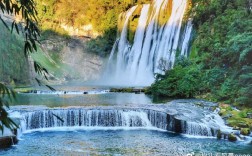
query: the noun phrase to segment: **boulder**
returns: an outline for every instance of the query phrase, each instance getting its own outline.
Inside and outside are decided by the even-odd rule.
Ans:
[[[228,140],[232,142],[237,141],[237,137],[232,133],[231,132],[228,136]]]
[[[234,125],[233,130],[240,130],[242,129],[236,126],[235,127]]]
[[[249,134],[250,136],[250,129],[248,128],[241,128],[240,133],[240,134],[248,136]]]
[[[8,148],[13,145],[17,143],[18,141],[16,136],[3,136],[5,137],[0,137],[0,149],[7,148]]]

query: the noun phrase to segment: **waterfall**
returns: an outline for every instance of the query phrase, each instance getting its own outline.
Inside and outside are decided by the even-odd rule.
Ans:
[[[180,119],[180,117],[171,112],[169,113],[164,110],[163,111],[150,108],[104,108],[106,107],[88,108],[81,107],[79,108],[64,108],[48,109],[44,109],[29,111],[19,111],[21,115],[20,121],[21,129],[19,132],[23,133],[35,131],[54,130],[60,129],[62,130],[66,130],[70,128],[79,129],[130,129],[135,128],[160,130],[186,134],[194,136],[216,136],[219,129],[223,128],[217,123],[220,119],[217,114],[212,114],[206,116],[198,121],[193,121],[186,119]]]
[[[159,128],[165,128],[163,124],[159,124],[164,120],[159,121],[154,113],[149,115],[144,111],[140,110],[110,110],[104,109],[106,110],[93,109],[87,110],[89,109],[61,109],[57,110],[45,110],[26,113],[23,118],[24,122],[22,127],[23,131],[38,129],[64,127],[122,127],[127,128],[134,127],[138,127],[153,128],[153,125],[155,125]],[[148,119],[151,118],[151,120]]]
[[[176,54],[187,56],[189,49],[189,42],[192,29],[192,23],[190,19],[182,32],[182,25],[183,17],[185,13],[187,5],[187,0],[154,0],[152,4],[146,4],[132,7],[125,13],[120,15],[119,25],[119,32],[120,34],[112,50],[103,79],[103,83],[105,81],[109,84],[115,85],[138,86],[146,86],[151,84],[154,80],[155,73],[160,73],[164,72],[160,68],[160,61],[164,59],[165,63],[166,69],[172,68],[175,62]],[[132,32],[129,28],[130,23],[134,21],[136,17],[138,19],[135,32]],[[134,34],[133,43],[130,43],[130,34]],[[142,10],[138,13],[139,8]],[[135,15],[139,13],[139,17]]]
[[[184,36],[184,37],[181,50],[181,55],[185,56],[188,55],[189,43],[191,37],[192,27],[193,29],[192,20],[189,20],[187,24],[185,32],[183,36]]]

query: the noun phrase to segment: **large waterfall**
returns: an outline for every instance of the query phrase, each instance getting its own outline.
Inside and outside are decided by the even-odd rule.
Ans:
[[[154,0],[152,4],[146,4],[132,7],[127,12],[120,15],[118,25],[119,36],[115,43],[110,56],[104,78],[108,82],[115,85],[120,85],[143,86],[150,85],[154,80],[154,73],[162,73],[164,68],[169,69],[173,67],[177,55],[182,55],[187,56],[191,31],[192,31],[192,24],[190,19],[183,26],[183,18],[188,4],[187,0]],[[134,22],[135,24],[136,29],[134,29]],[[161,63],[163,67],[160,67]]]

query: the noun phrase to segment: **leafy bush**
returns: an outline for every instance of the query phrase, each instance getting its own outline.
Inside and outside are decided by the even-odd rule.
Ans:
[[[202,80],[202,75],[198,66],[194,65],[192,65],[184,67],[179,64],[180,65],[176,65],[173,69],[166,71],[166,72],[162,79],[156,80],[156,81],[149,89],[150,92],[155,96],[180,97],[178,98],[190,98],[195,96],[196,95],[200,94],[200,93],[202,89],[201,78]]]

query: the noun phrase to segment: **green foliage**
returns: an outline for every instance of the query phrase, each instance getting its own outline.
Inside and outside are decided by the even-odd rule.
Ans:
[[[251,5],[248,0],[235,1],[211,0],[192,0],[192,8],[190,12],[193,19],[194,26],[196,33],[192,44],[191,53],[189,57],[193,66],[182,61],[185,65],[181,64],[179,58],[176,64],[175,68],[171,70],[171,73],[184,72],[183,74],[166,74],[165,79],[158,81],[153,85],[152,84],[153,94],[157,90],[159,94],[160,89],[167,91],[162,91],[162,95],[169,96],[178,95],[176,94],[170,94],[182,91],[188,97],[188,91],[181,89],[186,84],[181,82],[184,78],[188,76],[190,70],[195,69],[200,73],[200,79],[196,79],[201,85],[201,87],[195,87],[196,89],[195,94],[189,94],[192,96],[200,93],[201,97],[208,98],[215,101],[225,101],[225,102],[248,106],[252,106],[252,32],[252,18]],[[171,89],[172,84],[167,83],[173,83],[177,84]],[[161,84],[168,87],[157,86]],[[176,82],[171,81],[172,77]],[[184,68],[177,68],[181,66]]]
[[[29,81],[29,72],[28,61],[25,57],[25,56],[23,52],[23,41],[20,39],[21,37],[15,34],[11,34],[11,32],[7,31],[0,31],[0,63],[0,80],[4,82],[9,83],[13,82],[13,86],[15,84],[27,84]],[[4,25],[0,22],[0,28],[1,30],[5,30],[5,29]],[[9,44],[11,43],[16,43],[14,44]]]
[[[79,0],[72,1],[66,0],[60,0],[62,1],[54,0],[36,0],[36,7],[38,11],[38,18],[43,30],[50,29],[58,31],[60,24],[66,24],[70,26],[73,26],[77,28],[87,24],[92,24],[95,29],[96,30],[103,33],[108,30],[116,27],[118,15],[128,9],[132,6],[138,4],[146,3],[150,3],[150,0],[91,0],[87,1]]]
[[[13,32],[14,29],[18,34],[23,34],[24,38],[24,51],[22,51],[25,56],[26,56],[30,53],[37,50],[37,46],[36,44],[38,41],[39,32],[38,28],[35,23],[36,21],[36,11],[34,5],[34,1],[32,0],[21,1],[13,0],[7,0],[3,1],[0,1],[0,8],[3,14],[4,13],[15,15],[21,15],[23,20],[23,24],[21,27],[21,24],[16,21],[12,21],[11,28],[8,23],[3,19],[2,14],[0,14],[0,19],[6,28],[12,32]],[[10,100],[13,95],[14,98],[14,96],[13,92],[2,83],[0,83],[0,129],[3,133],[3,131],[5,127],[11,129],[17,128],[17,126],[8,116],[8,114],[4,107],[4,106],[8,107],[9,105],[4,99],[5,94],[7,94]],[[9,53],[7,51],[7,57]],[[11,58],[7,58],[5,59],[10,59],[11,61]],[[20,30],[21,28],[22,26],[22,31]],[[0,53],[5,53],[1,51]],[[12,46],[12,48],[14,47],[16,46]]]
[[[236,1],[206,0],[208,1],[198,0],[192,2],[199,4],[191,10],[194,12],[194,23],[196,27],[197,33],[193,46],[198,52],[198,57],[203,67],[203,71],[206,75],[204,79],[206,86],[205,86],[209,91],[217,100],[241,104],[251,105],[251,88],[250,87],[252,82],[250,76],[251,70],[247,70],[252,66],[252,33],[251,35],[252,16],[247,0]]]
[[[155,96],[180,97],[178,98],[190,98],[200,94],[200,93],[202,89],[202,83],[201,85],[202,79],[202,74],[200,73],[200,69],[195,65],[194,64],[187,66],[181,66],[181,64],[186,64],[184,63],[180,63],[173,68],[173,69],[166,71],[165,75],[160,79],[157,79],[155,83],[149,88],[148,92],[150,92]],[[187,60],[183,61],[187,63]]]
[[[4,132],[4,129],[5,127],[12,130],[18,128],[18,125],[12,120],[8,117],[8,114],[5,108],[3,107],[5,107],[9,108],[9,104],[7,100],[6,101],[4,97],[6,96],[11,100],[15,99],[16,95],[15,97],[15,92],[11,89],[7,87],[2,83],[0,83],[0,131]]]
[[[33,0],[20,1],[18,0],[7,0],[3,1],[0,1],[0,9],[2,13],[1,15],[0,13],[0,19],[6,28],[6,29],[13,33],[13,30],[15,30],[17,34],[22,34],[23,36],[24,46],[23,50],[18,52],[24,54],[24,58],[27,58],[28,55],[36,51],[37,51],[37,44],[39,44],[38,37],[40,36],[40,32],[36,24],[37,22],[37,17],[36,19],[37,12],[35,8],[35,4]],[[4,97],[6,93],[11,100],[11,96],[15,97],[14,96],[13,92],[1,82],[0,83],[0,102],[1,100],[0,107],[0,129],[3,133],[4,126],[10,129],[14,129],[18,126],[8,117],[8,114],[5,109],[4,106],[8,107],[8,103],[5,102]],[[11,20],[11,27],[9,24],[2,16],[6,14],[17,16],[20,15],[22,24],[15,20]],[[35,71],[42,75],[44,75],[47,80],[45,73],[48,74],[48,72],[45,68],[40,65],[35,61],[34,60]],[[15,47],[19,48],[19,42],[16,47],[15,43],[10,43],[6,45],[14,45],[11,47]],[[9,50],[4,54],[8,56],[8,51],[13,49],[7,49]],[[39,84],[43,84],[37,79],[36,79]],[[11,59],[12,60],[10,57],[5,59]],[[47,87],[51,88],[50,86]],[[19,67],[22,68],[22,66]],[[3,40],[5,39],[0,39]],[[1,51],[0,54],[2,53]],[[14,57],[16,56],[11,56]]]
[[[108,30],[102,35],[98,37],[87,42],[87,51],[90,52],[95,53],[101,56],[105,56],[109,54],[111,51],[113,45],[115,41],[115,37],[117,32],[116,33],[116,28]]]
[[[176,59],[175,66],[179,66],[186,67],[190,65],[191,65],[192,62],[187,58],[184,56],[178,56]]]
[[[100,35],[87,43],[87,50],[89,51],[103,56],[108,54],[111,50],[116,37],[118,17],[122,12],[124,12],[132,6],[137,4],[150,3],[152,0],[88,0],[90,1],[78,0],[73,1],[65,0],[36,0],[36,6],[38,13],[39,24],[42,30],[53,33],[53,31],[63,35],[67,34],[65,30],[60,26],[63,25],[71,26],[77,29],[81,28],[85,25],[92,24],[94,31],[98,31]],[[130,40],[133,41],[134,35],[134,29],[130,35]],[[130,24],[135,24],[135,21]],[[132,29],[137,28],[132,26]]]
[[[242,111],[238,113],[238,116],[242,118],[246,118],[247,117],[247,113],[243,111]]]
[[[238,103],[245,104],[250,104],[251,107],[252,105],[252,97],[251,99],[252,95],[252,67],[251,65],[249,66],[245,66],[242,68],[242,72],[239,76],[240,87],[238,96],[237,101]]]

